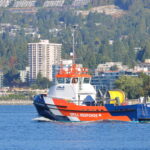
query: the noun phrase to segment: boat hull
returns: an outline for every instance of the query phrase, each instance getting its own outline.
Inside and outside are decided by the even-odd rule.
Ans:
[[[50,119],[52,120],[61,121],[69,121],[74,122],[83,121],[103,121],[107,120],[118,121],[149,121],[150,119],[150,107],[146,104],[127,105],[123,106],[116,106],[113,104],[107,104],[103,106],[80,106],[66,100],[58,99],[49,99],[49,103],[46,103],[43,96],[41,95],[37,95],[39,96],[35,96],[34,100],[34,104],[37,110],[39,115]]]

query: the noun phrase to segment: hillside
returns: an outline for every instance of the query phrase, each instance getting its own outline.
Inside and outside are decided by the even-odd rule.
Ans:
[[[28,65],[27,56],[27,43],[37,41],[41,38],[42,39],[48,39],[52,42],[58,42],[63,44],[62,57],[64,58],[68,58],[69,54],[72,50],[72,42],[71,29],[74,24],[78,26],[76,30],[75,35],[76,45],[75,45],[77,57],[78,57],[77,62],[82,63],[86,66],[92,68],[96,68],[97,64],[102,63],[108,61],[121,61],[125,64],[132,66],[140,61],[142,61],[146,58],[150,58],[150,14],[149,1],[143,0],[104,0],[100,1],[96,0],[91,3],[81,8],[75,8],[73,9],[68,7],[66,8],[43,8],[39,7],[37,13],[18,13],[10,12],[9,8],[5,8],[0,10],[0,68],[4,70],[5,73],[10,72],[13,74],[17,73],[17,70],[23,69]],[[115,12],[115,16],[120,15],[116,17],[107,12],[111,12],[110,6],[117,8],[117,12]],[[103,8],[107,8],[107,11],[102,11],[105,13],[97,13]],[[75,12],[89,12],[84,16]],[[69,6],[71,4],[64,4]],[[118,13],[121,12],[121,15]]]
[[[112,17],[116,18],[121,17],[127,13],[127,11],[123,10],[118,7],[114,5],[105,5],[101,6],[93,7],[87,10],[77,10],[77,15],[81,15],[80,14],[85,17],[86,16],[90,15],[88,14],[91,13],[99,13],[112,16]]]

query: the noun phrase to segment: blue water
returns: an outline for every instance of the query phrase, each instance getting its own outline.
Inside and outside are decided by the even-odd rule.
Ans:
[[[67,123],[45,122],[41,122],[33,120],[37,115],[35,108],[32,106],[0,106],[0,150],[150,150],[150,124],[134,123],[109,122],[101,123],[100,122],[94,123],[83,123],[85,124],[77,123]]]

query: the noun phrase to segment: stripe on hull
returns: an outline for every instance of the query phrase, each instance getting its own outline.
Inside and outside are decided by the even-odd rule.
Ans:
[[[70,121],[80,121],[79,118],[75,117],[67,116],[68,117]]]
[[[46,98],[48,97],[44,98],[44,100],[50,102],[48,103],[54,106],[50,106],[50,108],[54,108],[55,109],[50,109],[53,114],[59,116],[63,116],[61,112],[59,111],[57,107],[54,103],[53,99],[51,98]]]

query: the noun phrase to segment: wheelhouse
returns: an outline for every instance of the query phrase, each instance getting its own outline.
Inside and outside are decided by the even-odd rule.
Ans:
[[[88,74],[88,69],[86,68],[77,67],[77,65],[75,64],[70,68],[68,68],[68,70],[61,68],[59,72],[56,76],[57,80],[57,84],[84,84],[82,83],[86,84],[89,84],[91,80],[91,75]]]

